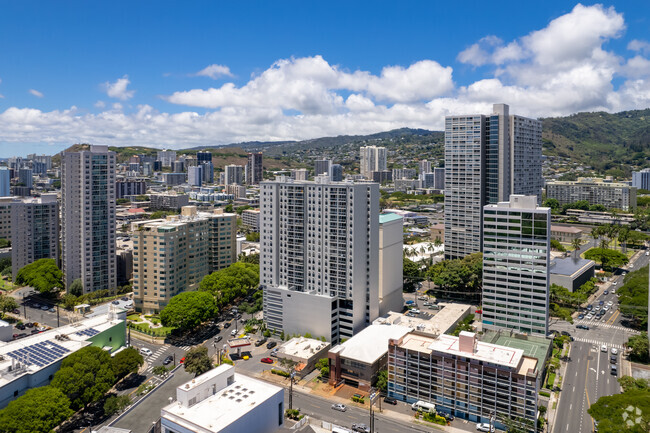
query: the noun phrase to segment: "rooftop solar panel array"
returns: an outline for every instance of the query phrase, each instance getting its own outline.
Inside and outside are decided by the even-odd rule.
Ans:
[[[9,352],[7,355],[25,364],[34,365],[39,367],[43,367],[61,359],[63,357],[71,351],[51,341],[45,341],[28,346],[24,348]]]
[[[89,328],[82,331],[80,331],[75,333],[76,335],[92,337],[98,334],[100,332],[93,328]]]

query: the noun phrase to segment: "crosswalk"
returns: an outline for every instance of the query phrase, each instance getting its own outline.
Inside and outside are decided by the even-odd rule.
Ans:
[[[154,363],[161,355],[165,353],[168,348],[168,346],[161,346],[161,347],[148,357],[147,358],[147,362],[149,365],[148,369],[147,367],[147,372],[152,372],[154,367],[155,367]]]
[[[578,337],[574,337],[574,340],[577,341],[591,344],[595,345],[599,347],[603,345],[605,345],[609,348],[615,348],[620,350],[624,350],[624,346],[620,344],[614,344],[596,340],[594,339],[590,339]]]
[[[639,331],[633,330],[625,327],[604,322],[600,322],[596,320],[579,320],[574,323],[579,324],[587,325],[593,328],[612,329],[618,330],[635,334],[639,334]]]

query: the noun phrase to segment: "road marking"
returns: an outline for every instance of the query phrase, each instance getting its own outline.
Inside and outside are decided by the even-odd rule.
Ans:
[[[593,368],[590,368],[590,370],[591,370],[595,373],[597,373],[597,370]]]
[[[571,402],[569,409],[571,412],[572,408],[572,404]],[[575,386],[574,389],[575,391]]]
[[[575,392],[575,386],[573,386],[573,388],[572,392]]]
[[[588,374],[589,368],[586,372],[585,377],[585,394],[587,401],[588,407],[590,407],[590,403],[588,393],[587,387],[588,381]],[[594,427],[594,422],[593,418],[590,417],[592,422],[592,432]],[[587,367],[589,367],[589,360],[587,360]],[[584,418],[584,414],[583,417],[581,418]]]

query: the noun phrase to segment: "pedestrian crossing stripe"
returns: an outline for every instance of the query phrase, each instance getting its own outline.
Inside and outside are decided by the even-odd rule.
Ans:
[[[607,343],[605,342],[577,337],[575,337],[574,340],[577,341],[592,344],[599,346],[605,345],[609,348],[615,348],[620,350],[624,350],[624,346],[623,345]]]
[[[639,334],[639,331],[628,328],[618,325],[609,324],[597,321],[591,320],[581,320],[576,322],[576,324],[581,324],[590,325],[594,327],[602,328],[607,329],[614,329],[632,333]]]

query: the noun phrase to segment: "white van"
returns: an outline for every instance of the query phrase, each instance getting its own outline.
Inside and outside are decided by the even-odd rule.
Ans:
[[[423,401],[418,401],[412,404],[412,409],[416,411],[420,411],[430,413],[435,413],[435,404]]]

